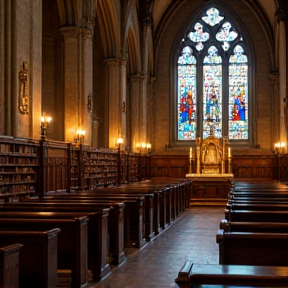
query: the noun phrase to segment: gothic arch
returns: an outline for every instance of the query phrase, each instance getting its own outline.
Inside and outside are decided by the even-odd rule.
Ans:
[[[181,32],[184,26],[187,27],[188,22],[192,15],[196,15],[201,7],[205,7],[204,4],[211,6],[211,2],[186,1],[180,5],[179,1],[173,2],[169,8],[167,13],[156,32],[155,39],[155,74],[156,78],[155,89],[155,96],[156,102],[154,114],[156,115],[155,123],[155,143],[156,149],[163,149],[163,146],[168,144],[172,148],[176,148],[174,141],[175,137],[174,130],[170,127],[175,127],[172,111],[173,111],[173,98],[175,94],[173,67],[173,52],[177,42],[179,46]],[[231,1],[227,6],[225,2],[221,1],[213,1],[214,4],[228,12],[231,17],[237,19],[238,24],[251,41],[250,51],[255,50],[254,54],[257,65],[253,66],[255,77],[254,85],[252,87],[255,111],[253,120],[254,125],[253,130],[254,133],[252,141],[253,145],[258,145],[264,148],[270,148],[272,144],[271,135],[272,128],[271,122],[272,112],[270,108],[272,104],[271,89],[269,78],[270,72],[274,65],[274,49],[273,34],[267,20],[263,15],[263,12],[253,10],[249,3]],[[261,111],[270,111],[267,115]],[[166,64],[165,59],[171,60]],[[161,110],[161,114],[156,112]]]
[[[119,49],[121,41],[121,24],[120,26],[121,21],[120,17],[121,13],[121,9],[120,4],[116,1],[100,1],[97,7],[96,14],[98,18],[102,42],[104,53],[105,58],[115,58],[119,57],[120,49]]]

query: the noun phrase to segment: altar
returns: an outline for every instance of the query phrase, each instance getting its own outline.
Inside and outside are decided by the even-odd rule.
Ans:
[[[231,167],[231,160],[232,158],[231,149],[228,145],[228,138],[224,137],[221,139],[214,136],[213,126],[211,124],[210,136],[203,140],[198,136],[196,140],[196,147],[191,147],[189,154],[189,173],[186,174],[186,178],[189,178],[192,182],[190,193],[190,201],[196,198],[226,199],[229,192],[232,187],[234,175],[233,175]],[[196,162],[196,172],[193,171],[193,166]]]

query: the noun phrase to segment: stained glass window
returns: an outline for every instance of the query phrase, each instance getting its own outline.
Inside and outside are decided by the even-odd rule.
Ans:
[[[192,49],[189,47],[184,47],[182,51],[182,55],[178,59],[178,140],[191,140],[195,139],[196,135],[196,124],[195,120],[196,104],[196,58],[192,54]]]
[[[198,136],[206,138],[210,135],[212,125],[216,137],[228,136],[232,140],[248,140],[249,136],[248,83],[249,83],[248,62],[248,58],[246,55],[245,44],[240,29],[237,29],[230,18],[221,11],[214,7],[202,11],[204,13],[198,17],[194,17],[192,22],[185,34],[180,45],[178,60],[178,79],[177,100],[178,140],[195,140]]]
[[[237,45],[234,50],[234,54],[230,56],[229,63],[229,139],[248,139],[248,101],[247,97],[248,93],[248,75],[247,56],[243,55],[244,49],[239,45]]]

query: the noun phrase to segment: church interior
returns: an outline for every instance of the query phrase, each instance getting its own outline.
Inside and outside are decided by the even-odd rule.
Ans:
[[[0,273],[0,287],[92,287],[96,288],[119,287],[147,288],[158,287],[213,287],[217,285],[237,285],[263,287],[263,279],[273,286],[288,287],[288,261],[279,256],[288,256],[286,237],[288,184],[288,123],[287,60],[288,2],[283,0],[0,0],[0,198],[0,257],[8,263]],[[167,284],[157,282],[156,275],[151,283],[143,286],[138,282],[106,282],[117,266],[121,270],[137,251],[142,253],[155,240],[164,236],[168,227],[191,220],[194,210],[198,218],[205,211],[215,216],[215,232],[212,237],[213,261],[204,253],[197,266],[186,257],[181,257],[181,264]],[[240,232],[255,233],[255,237],[239,236]],[[183,239],[171,236],[180,246]],[[201,234],[198,245],[207,238]],[[242,270],[234,265],[244,265],[246,270]],[[32,272],[35,284],[29,281]]]

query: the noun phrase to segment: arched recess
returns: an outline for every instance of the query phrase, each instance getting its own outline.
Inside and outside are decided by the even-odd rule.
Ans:
[[[119,105],[110,99],[112,91],[110,91],[109,78],[111,79],[112,75],[118,74],[116,71],[118,68],[120,54],[121,40],[121,26],[120,21],[121,9],[119,1],[110,0],[106,1],[98,1],[96,9],[96,15],[93,38],[93,109],[93,120],[97,129],[93,129],[94,138],[97,139],[95,146],[104,147],[109,147],[109,138],[112,134],[109,130],[109,125],[112,125],[109,116],[110,111],[108,107]],[[118,110],[116,106],[114,109],[114,117],[118,118]],[[115,82],[114,86],[118,89],[118,83]]]
[[[61,26],[75,26],[74,7],[74,1],[72,0],[57,0],[58,10],[59,11],[60,23]]]
[[[64,107],[63,90],[63,79],[62,44],[61,35],[58,28],[63,24],[64,19],[66,19],[67,12],[63,1],[57,0],[43,0],[42,3],[42,68],[42,114],[51,116],[52,120],[47,138],[63,141],[64,139],[64,124],[65,120],[63,111]]]
[[[139,143],[140,133],[141,106],[140,102],[141,82],[141,65],[139,40],[135,34],[131,26],[128,30],[126,38],[126,43],[127,57],[128,55],[126,68],[127,78],[125,80],[127,84],[127,92],[126,105],[127,109],[126,114],[126,138],[128,142],[126,145],[127,149],[134,147],[136,142]]]
[[[121,40],[121,31],[120,29],[121,25],[121,21],[120,17],[121,13],[121,9],[119,1],[110,0],[106,1],[99,1],[96,12],[97,20],[99,24],[99,30],[100,34],[93,35],[96,37],[101,37],[102,46],[103,46],[104,55],[105,59],[114,58],[119,57],[120,46]]]
[[[272,129],[271,120],[274,116],[271,110],[273,96],[271,86],[269,82],[269,77],[274,65],[274,44],[270,26],[265,18],[265,14],[261,11],[259,6],[253,7],[248,3],[232,1],[228,3],[224,1],[213,1],[213,5],[216,5],[227,12],[238,23],[238,27],[242,28],[245,34],[251,40],[249,50],[253,52],[254,48],[255,64],[252,68],[254,80],[251,87],[251,95],[253,95],[253,106],[254,110],[252,115],[253,133],[254,133],[250,147],[256,146],[261,148],[270,149],[273,142],[271,133]],[[161,22],[155,36],[155,73],[156,77],[155,90],[155,129],[154,133],[155,139],[155,148],[161,151],[167,144],[171,149],[178,150],[183,148],[175,142],[175,118],[173,118],[175,105],[174,99],[175,95],[175,59],[174,60],[176,46],[181,42],[180,38],[192,17],[197,14],[199,10],[212,2],[194,1],[190,1],[182,2],[176,1],[171,4],[171,10],[169,10],[164,18],[165,22]],[[188,147],[192,143],[188,143],[183,146]],[[170,61],[165,62],[165,59],[170,59]]]

